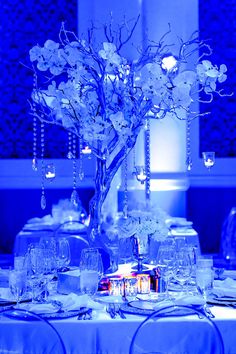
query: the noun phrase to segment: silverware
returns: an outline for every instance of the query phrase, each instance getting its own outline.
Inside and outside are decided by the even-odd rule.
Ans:
[[[114,319],[116,316],[116,312],[114,308],[114,305],[113,304],[109,304],[106,306],[106,310],[108,314],[109,314],[112,319]]]
[[[106,310],[109,314],[112,319],[116,318],[117,314],[118,315],[123,319],[126,319],[126,317],[120,308],[120,305],[118,304],[110,303],[106,308]]]
[[[79,314],[77,318],[77,320],[92,320],[92,309],[89,309],[87,312]]]
[[[207,317],[211,318],[215,318],[214,314],[212,313],[209,306],[208,305],[204,305],[203,309]]]
[[[115,312],[119,314],[119,315],[122,319],[126,319],[126,317],[121,309],[119,304],[115,304],[114,306],[115,310]]]

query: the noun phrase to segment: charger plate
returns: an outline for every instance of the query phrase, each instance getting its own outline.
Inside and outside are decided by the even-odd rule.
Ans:
[[[164,309],[166,307],[171,307],[164,313],[167,317],[169,313],[170,315],[174,312],[179,316],[193,315],[196,314],[196,310],[200,310],[202,309],[202,305],[192,305],[191,304],[192,310],[191,312],[189,308],[185,310],[181,308],[181,309],[170,308],[175,304],[171,302],[161,302],[157,303],[146,301],[138,301],[135,300],[128,303],[126,303],[122,304],[120,308],[123,312],[136,315],[147,316],[158,310]]]
[[[105,295],[101,295],[99,296],[100,295],[96,296],[93,300],[100,303],[104,304],[115,303],[120,304],[124,302],[122,296]]]
[[[45,319],[50,320],[50,319],[57,320],[69,318],[74,317],[85,314],[91,311],[92,310],[86,307],[83,307],[77,310],[67,311],[63,312],[63,311],[48,313],[39,313],[37,312],[36,314]],[[30,312],[28,314],[26,313],[22,315],[21,311],[17,312],[17,309],[13,309],[10,313],[6,314],[7,317],[19,320],[30,321],[35,321],[39,320],[33,316]],[[1,316],[1,311],[0,314]]]

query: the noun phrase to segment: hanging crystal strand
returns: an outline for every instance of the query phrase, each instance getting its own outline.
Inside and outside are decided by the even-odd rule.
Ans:
[[[41,122],[41,132],[40,136],[41,152],[41,208],[44,210],[46,207],[45,187],[45,164],[44,160],[45,148],[45,127],[43,122]]]
[[[191,148],[191,143],[190,134],[191,122],[189,118],[190,117],[187,117],[186,126],[186,166],[188,171],[190,171],[192,169],[192,165]]]
[[[32,168],[35,171],[39,170],[38,169],[37,152],[37,122],[38,120],[36,114],[36,105],[34,101],[32,105],[33,115],[33,151]],[[33,85],[34,90],[36,88],[37,80],[36,74],[34,74]]]
[[[71,196],[71,203],[76,207],[78,206],[79,200],[79,196],[77,190],[77,138],[75,134],[72,134],[71,138],[72,148],[71,152],[72,160],[73,179],[73,190]]]
[[[146,174],[145,187],[145,196],[146,204],[149,209],[150,205],[150,120],[148,117],[146,122],[145,139],[145,170]]]
[[[72,159],[73,158],[72,147],[72,134],[69,130],[68,135],[68,150],[67,157],[68,159]]]
[[[38,169],[37,152],[37,118],[34,114],[33,119],[33,152],[32,167],[33,171],[37,171]]]
[[[135,171],[136,165],[136,143],[132,151],[133,155],[133,173],[132,171],[133,175],[136,175]]]
[[[83,140],[81,137],[79,140],[79,150],[80,154],[79,159],[79,177],[81,181],[83,180],[84,176],[83,161],[84,156],[83,151]]]
[[[123,208],[123,215],[126,219],[128,216],[128,159],[127,154],[124,160],[124,191]],[[126,152],[125,153],[126,155]]]

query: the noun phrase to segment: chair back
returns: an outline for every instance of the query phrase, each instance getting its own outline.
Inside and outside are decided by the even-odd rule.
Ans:
[[[29,354],[36,354],[40,353],[49,354],[66,354],[65,346],[59,333],[51,323],[37,314],[33,312],[22,309],[8,309],[0,312],[0,353]]]
[[[220,354],[224,354],[224,346],[221,334],[214,321],[206,315],[205,312],[195,307],[182,305],[174,306],[174,305],[159,309],[147,317],[138,327],[132,339],[129,352],[131,354],[152,354],[177,353],[196,354],[209,353]]]

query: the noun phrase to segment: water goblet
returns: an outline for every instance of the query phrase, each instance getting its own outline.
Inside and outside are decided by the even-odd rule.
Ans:
[[[64,237],[59,237],[56,242],[56,257],[57,265],[59,270],[63,270],[69,266],[71,259],[70,245],[68,240]]]
[[[24,270],[16,270],[14,269],[9,271],[9,288],[11,293],[16,301],[16,305],[18,308],[20,301],[25,293],[27,288],[27,280],[26,271]]]
[[[45,290],[47,282],[46,279],[45,274],[47,267],[47,259],[45,262],[45,249],[38,244],[34,244],[29,246],[25,259],[27,278],[28,283],[32,293],[32,302],[40,302],[45,294]]]
[[[97,291],[99,281],[102,276],[103,272],[103,265],[100,253],[99,253],[98,249],[94,248],[86,248],[81,251],[80,267],[80,289],[82,293],[85,293],[91,296],[95,295]]]
[[[182,251],[176,252],[176,256],[174,269],[173,276],[179,285],[180,283],[182,293],[184,293],[184,288],[186,284],[188,284],[189,281],[191,277],[192,271],[192,263],[186,248],[186,250],[183,249]],[[188,286],[187,288],[187,294],[188,292]]]
[[[175,255],[175,247],[172,246],[168,244],[162,244],[164,245],[160,245],[157,256],[157,265],[160,270],[160,274],[165,283],[165,290],[163,294],[165,298],[169,299],[170,298],[169,291],[169,287],[170,279],[172,278],[173,274]]]
[[[213,275],[214,277],[213,270],[209,267],[197,267],[196,270],[196,282],[197,288],[199,292],[203,297],[206,303],[208,295],[210,294],[213,287]]]

